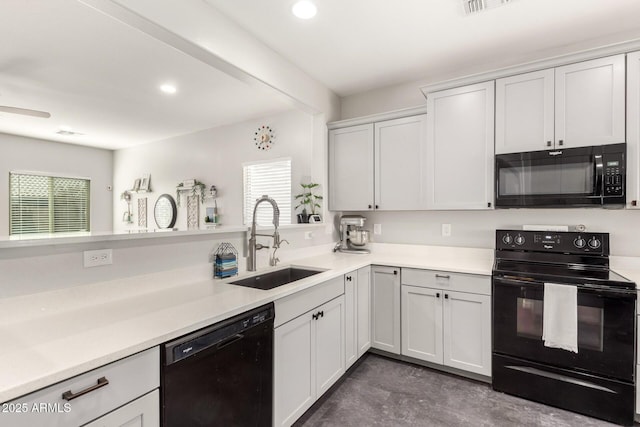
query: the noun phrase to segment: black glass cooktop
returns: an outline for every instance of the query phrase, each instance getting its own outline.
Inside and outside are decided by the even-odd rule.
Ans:
[[[636,289],[635,283],[609,269],[608,267],[598,266],[596,267],[578,264],[560,264],[497,259],[495,263],[493,273],[496,275],[508,276],[524,280],[551,282],[564,282],[572,284],[590,284],[615,287],[620,287],[628,289]]]

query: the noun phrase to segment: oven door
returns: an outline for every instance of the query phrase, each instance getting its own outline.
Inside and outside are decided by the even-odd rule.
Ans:
[[[496,207],[553,207],[602,205],[603,168],[601,147],[583,147],[578,148],[497,155],[495,163],[496,191]]]
[[[634,381],[635,347],[636,296],[634,291],[611,289],[607,290],[578,286],[578,353],[544,346],[542,339],[544,283],[536,281],[493,276],[493,352],[558,367],[572,369],[627,381]]]

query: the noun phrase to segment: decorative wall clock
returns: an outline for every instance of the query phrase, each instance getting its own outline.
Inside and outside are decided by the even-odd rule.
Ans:
[[[274,136],[273,129],[268,126],[262,125],[264,126],[259,127],[255,133],[254,138],[255,143],[258,149],[265,150],[269,150],[274,143]]]

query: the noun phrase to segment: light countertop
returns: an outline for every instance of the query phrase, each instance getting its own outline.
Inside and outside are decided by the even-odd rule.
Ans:
[[[189,272],[179,270],[153,274],[43,293],[0,300],[0,367],[0,402],[5,402],[141,351],[235,315],[310,287],[354,270],[371,264],[431,269],[485,275],[490,275],[493,262],[493,250],[483,249],[377,244],[371,255],[330,253],[296,260],[290,264],[326,270],[319,274],[267,291],[237,286],[227,283],[238,278],[223,280],[189,281]]]

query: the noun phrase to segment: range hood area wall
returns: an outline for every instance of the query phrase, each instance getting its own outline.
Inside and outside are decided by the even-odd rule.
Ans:
[[[561,225],[574,226],[580,224],[586,225],[587,231],[609,232],[611,237],[611,256],[640,256],[640,211],[617,209],[585,208],[583,209],[503,209],[491,211],[441,211],[365,212],[367,228],[373,230],[373,224],[381,224],[382,235],[371,235],[373,242],[384,243],[423,244],[445,246],[491,248],[495,248],[495,229],[518,229],[524,224]],[[442,236],[442,224],[451,224],[451,236]]]

